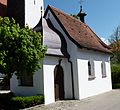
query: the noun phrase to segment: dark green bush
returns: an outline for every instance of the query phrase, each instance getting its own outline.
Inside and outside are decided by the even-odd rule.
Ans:
[[[114,83],[113,85],[113,89],[115,89],[120,88],[120,83]]]
[[[11,100],[11,106],[12,106],[17,109],[30,107],[33,106],[40,104],[42,104],[44,102],[44,98],[45,97],[41,96],[37,95],[39,96],[35,96],[21,97],[13,97]]]
[[[5,75],[0,83],[0,86],[1,90],[10,90],[10,79],[8,75]]]
[[[120,86],[118,86],[120,82],[120,64],[115,64],[111,66],[112,80],[113,89],[114,88],[120,88]]]
[[[16,110],[26,108],[40,104],[44,103],[44,97],[40,95],[35,96],[21,97],[17,97],[12,94],[14,93],[3,93],[5,94],[0,94],[0,110],[2,109],[5,110]]]
[[[13,93],[3,93],[5,94],[0,94],[0,110],[2,109],[6,109],[9,108],[11,98],[14,97]]]

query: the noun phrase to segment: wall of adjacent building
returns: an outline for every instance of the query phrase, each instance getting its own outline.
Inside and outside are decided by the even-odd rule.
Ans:
[[[44,9],[43,0],[25,0],[25,25],[27,25],[31,28],[33,28],[39,23],[41,16],[41,8],[42,6],[42,11],[44,15]]]
[[[41,68],[40,70],[35,73],[34,72],[33,81],[33,86],[19,86],[19,81],[16,76],[16,75],[13,74],[12,78],[10,80],[10,88],[11,92],[15,93],[15,95],[24,96],[28,96],[42,94],[43,95],[44,94],[43,81],[43,72],[41,71],[43,71]]]

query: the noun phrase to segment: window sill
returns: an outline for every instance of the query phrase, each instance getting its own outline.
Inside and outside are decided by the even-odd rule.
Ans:
[[[106,75],[102,75],[102,78],[106,78],[107,76]]]
[[[92,75],[90,75],[88,79],[89,80],[94,80],[96,77]]]
[[[33,87],[33,85],[19,85],[17,86],[24,87]]]

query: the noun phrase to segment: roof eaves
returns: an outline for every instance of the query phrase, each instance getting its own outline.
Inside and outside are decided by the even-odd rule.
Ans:
[[[47,53],[44,55],[49,56],[59,57],[66,58],[66,57],[62,55],[52,54]]]

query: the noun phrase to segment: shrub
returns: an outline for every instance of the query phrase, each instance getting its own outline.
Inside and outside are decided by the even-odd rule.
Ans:
[[[3,110],[1,109],[6,110],[16,110],[26,108],[40,104],[44,103],[44,97],[40,95],[35,96],[21,97],[17,97],[13,95],[15,94],[11,93],[3,93],[5,94],[0,94],[0,110]]]
[[[11,105],[14,109],[17,108],[15,109],[20,109],[29,107],[34,106],[40,104],[42,104],[44,101],[44,97],[39,95],[38,96],[34,96],[22,97],[13,97],[11,100]]]
[[[1,90],[10,90],[10,77],[9,79],[8,75],[4,75],[2,80],[0,82],[0,86]]]
[[[111,73],[112,73],[112,85],[113,85],[113,88],[120,88],[120,84],[119,84],[120,83],[120,64],[115,64],[111,66]],[[119,86],[118,86],[119,85]]]
[[[120,88],[120,83],[117,83],[113,84],[113,89],[115,89]]]
[[[13,93],[3,93],[5,94],[0,94],[0,109],[4,109],[2,108],[7,109],[10,104],[10,101],[12,97],[14,97]]]

